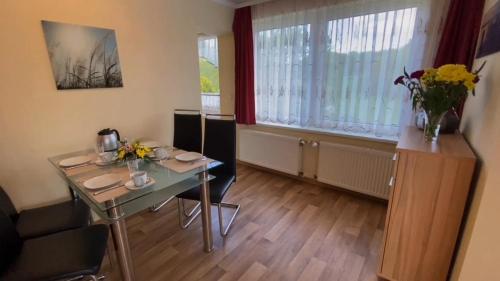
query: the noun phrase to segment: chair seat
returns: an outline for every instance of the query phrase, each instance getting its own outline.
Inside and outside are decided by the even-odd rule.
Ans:
[[[21,211],[16,222],[16,227],[19,234],[22,239],[28,239],[67,230],[74,229],[86,226],[89,224],[90,212],[89,207],[81,200],[72,200],[70,201],[48,206]]]
[[[226,192],[227,192],[231,185],[235,180],[235,175],[227,175],[221,174],[223,175],[216,175],[216,178],[210,181],[210,195],[212,203],[220,203]],[[176,196],[179,198],[200,201],[200,186],[198,186],[182,193]]]
[[[21,251],[18,257],[0,280],[24,281],[25,280],[56,280],[75,277],[82,275],[94,275],[98,273],[103,258],[107,243],[108,233],[108,229],[106,225],[93,225],[89,227],[66,231],[50,235],[24,241]]]

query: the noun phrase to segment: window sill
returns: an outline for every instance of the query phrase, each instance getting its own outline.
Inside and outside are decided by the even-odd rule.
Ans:
[[[392,144],[397,144],[398,139],[394,138],[380,138],[372,136],[362,134],[350,133],[346,133],[348,132],[343,133],[327,130],[315,129],[311,129],[300,127],[281,125],[270,123],[256,122],[258,123],[253,126],[282,129],[294,131],[298,132],[315,134],[332,136],[353,139],[369,141],[381,143]]]

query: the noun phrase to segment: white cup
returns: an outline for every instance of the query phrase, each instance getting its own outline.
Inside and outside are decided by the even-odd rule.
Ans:
[[[168,153],[166,149],[162,148],[158,148],[154,149],[155,158],[159,159],[160,160],[167,158],[168,158]]]
[[[99,158],[104,162],[110,162],[114,160],[115,160],[116,153],[114,152],[102,152],[100,153],[99,154]]]
[[[143,171],[138,171],[133,173],[132,174],[132,179],[134,183],[135,186],[138,187],[144,186],[147,183],[148,179],[147,172]]]

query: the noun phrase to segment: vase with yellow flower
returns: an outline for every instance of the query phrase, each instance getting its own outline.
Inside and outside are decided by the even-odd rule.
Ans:
[[[414,111],[422,107],[426,115],[426,121],[424,131],[426,141],[431,142],[436,142],[438,138],[441,120],[446,113],[451,109],[455,109],[459,104],[463,102],[469,93],[474,94],[475,85],[479,82],[479,78],[478,73],[484,65],[478,70],[473,72],[469,72],[464,65],[448,64],[437,68],[415,71],[409,75],[404,69],[404,75],[397,78],[394,82],[395,85],[401,84],[408,88],[410,92],[410,97],[412,100],[412,106]]]
[[[147,154],[153,150],[151,148],[143,145],[138,141],[136,141],[131,144],[126,140],[121,142],[121,146],[118,150],[118,160],[126,161],[129,171],[131,174],[139,170],[139,163],[145,158]]]

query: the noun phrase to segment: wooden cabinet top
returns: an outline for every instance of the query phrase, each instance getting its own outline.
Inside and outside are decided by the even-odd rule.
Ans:
[[[440,134],[437,143],[425,142],[423,131],[422,131],[415,127],[407,127],[402,134],[398,143],[396,149],[400,151],[409,151],[436,154],[446,157],[467,158],[475,159],[476,157],[462,135],[458,133],[454,134]]]

